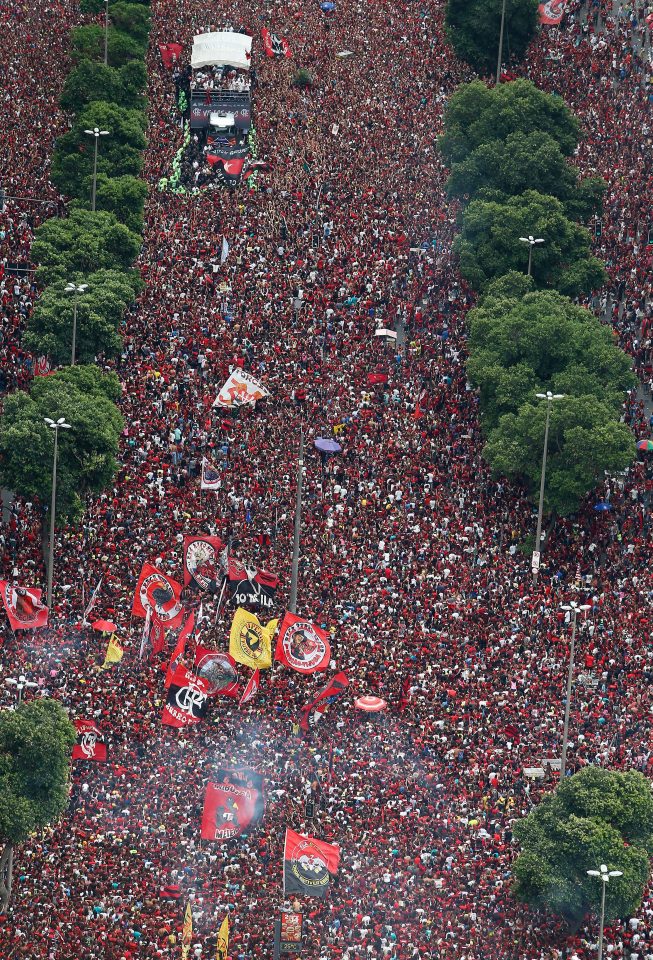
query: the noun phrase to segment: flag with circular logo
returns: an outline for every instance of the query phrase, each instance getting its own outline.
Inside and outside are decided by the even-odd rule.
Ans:
[[[106,762],[107,758],[107,749],[101,732],[93,720],[77,719],[73,722],[77,732],[77,741],[73,749],[72,760],[79,759]]]
[[[173,675],[168,691],[167,700],[162,717],[163,724],[179,728],[193,725],[201,720],[207,712],[209,695],[207,681],[195,675],[182,666],[178,666]]]
[[[261,624],[256,616],[243,608],[237,608],[231,627],[229,652],[235,661],[250,667],[255,670],[269,668],[272,662],[272,638],[278,625],[278,620],[272,620],[265,626]]]
[[[308,674],[324,670],[329,666],[331,655],[330,645],[326,633],[311,622],[290,612],[286,612],[277,639],[275,654],[275,659],[301,673]]]
[[[149,609],[158,622],[166,629],[173,627],[180,626],[184,615],[184,611],[181,599],[182,586],[169,576],[152,564],[144,563],[139,578],[136,588],[132,608],[132,615],[145,618]]]
[[[295,893],[310,896],[325,897],[331,881],[338,871],[340,856],[339,847],[287,829],[284,848],[284,894]]]

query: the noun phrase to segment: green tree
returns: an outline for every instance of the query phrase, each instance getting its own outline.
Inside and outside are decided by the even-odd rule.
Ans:
[[[14,847],[28,840],[30,835],[58,821],[68,806],[70,785],[70,756],[76,737],[75,729],[60,703],[50,699],[38,699],[12,710],[0,710],[0,841],[4,844],[0,859],[0,912],[5,913],[11,895]]]
[[[86,275],[100,269],[127,270],[136,258],[140,247],[140,237],[132,233],[110,213],[73,210],[66,219],[50,218],[37,229],[31,251],[32,259],[40,265],[36,275],[39,283],[48,284],[58,280],[68,280],[76,273]]]
[[[147,194],[147,185],[145,181],[131,176],[109,177],[101,173],[97,178],[96,201],[96,210],[104,210],[111,213],[132,232],[140,234],[143,228],[143,216],[144,204]],[[87,202],[82,201],[73,201],[73,206],[80,204],[87,207]]]
[[[119,439],[124,423],[115,402],[121,391],[116,374],[104,374],[97,366],[75,366],[32,381],[29,393],[17,391],[6,397],[0,423],[0,483],[5,487],[29,498],[36,497],[43,503],[47,503],[50,497],[53,448],[52,432],[43,420],[45,416],[55,420],[64,416],[73,429],[59,432],[57,485],[57,517],[76,519],[82,512],[82,496],[90,491],[99,492],[111,483],[117,468],[116,458]]]
[[[114,356],[122,349],[122,339],[118,333],[118,328],[128,307],[134,302],[136,292],[129,276],[116,271],[98,271],[79,281],[88,284],[88,289],[77,297],[77,315],[76,360],[81,363],[93,363],[96,355]],[[32,353],[48,355],[55,364],[70,363],[74,304],[73,296],[65,291],[66,284],[61,281],[48,286],[36,303],[29,320],[23,343]]]
[[[104,0],[81,0],[80,5],[80,11],[83,13],[92,13],[96,14],[104,9]],[[149,4],[148,0],[110,0],[109,8],[110,10],[119,3],[124,3],[130,6],[138,7],[142,6],[149,9]]]
[[[502,6],[502,0],[448,0],[445,15],[445,29],[447,38],[454,48],[456,55],[482,74],[495,72],[497,64]],[[503,60],[522,59],[529,44],[536,34],[538,22],[538,0],[507,0],[504,33]]]
[[[615,345],[612,331],[588,310],[575,305],[567,298],[553,291],[537,291],[513,298],[502,295],[487,295],[469,315],[470,327],[468,373],[471,381],[480,388],[482,414],[485,429],[494,429],[503,414],[517,411],[522,404],[533,398],[537,389],[547,389],[576,397],[591,396],[611,407],[616,416],[620,414],[625,392],[637,383],[631,371],[631,359]]]
[[[601,881],[586,873],[605,863],[611,869],[622,871],[623,876],[611,879],[606,889],[606,920],[635,914],[639,906],[648,880],[649,857],[653,852],[653,800],[650,783],[641,773],[632,771],[623,773],[592,767],[587,767],[560,784],[555,793],[547,795],[537,807],[515,826],[515,835],[523,849],[514,865],[514,892],[517,898],[536,907],[548,909],[574,923],[579,923],[590,910],[600,912]]]
[[[73,62],[78,63],[83,60],[103,61],[104,53],[105,28],[98,24],[91,24],[74,28],[72,32],[72,48],[71,55]],[[109,26],[107,40],[108,66],[119,67],[132,60],[143,59],[146,48],[146,43],[138,41],[127,34]]]
[[[90,103],[98,100],[100,96],[104,102],[114,103],[124,108],[144,110],[146,102],[144,94],[147,80],[146,65],[140,61],[131,61],[120,68],[106,67],[101,63],[84,59],[67,75],[60,101],[63,109],[77,113]]]
[[[505,141],[493,140],[478,146],[463,161],[454,163],[447,184],[448,194],[465,200],[484,195],[483,190],[492,190],[502,194],[504,198],[521,194],[528,190],[536,190],[543,194],[554,196],[562,201],[567,217],[575,220],[587,218],[599,209],[606,183],[597,177],[579,183],[577,170],[568,163],[557,142],[547,133],[538,131],[527,133],[518,132],[510,134]]]
[[[109,9],[110,21],[116,29],[130,36],[145,49],[147,44],[150,27],[150,12],[148,7],[142,4],[127,2],[123,0],[117,0],[117,2],[111,3]]]
[[[462,162],[481,145],[494,141],[506,141],[510,135],[518,133],[526,135],[537,132],[548,134],[559,146],[564,156],[571,156],[578,144],[580,129],[578,121],[561,98],[544,92],[528,80],[519,80],[489,88],[480,80],[458,86],[448,103],[444,115],[444,132],[438,141],[439,148],[448,165]]]
[[[481,290],[492,280],[512,270],[527,269],[529,247],[518,238],[532,235],[545,241],[533,251],[532,275],[537,285],[554,287],[566,295],[575,296],[600,287],[605,280],[605,271],[600,262],[591,255],[589,232],[566,218],[563,204],[555,198],[531,190],[503,201],[477,199],[472,201],[463,212],[461,234],[456,238],[454,249],[459,255],[461,273],[475,289]]]
[[[611,405],[587,394],[579,397],[570,396],[552,405],[545,493],[545,510],[560,515],[569,515],[577,510],[582,500],[604,477],[604,471],[613,472],[622,471],[632,462],[635,452],[634,438],[628,427],[619,421]],[[503,415],[495,428],[490,431],[483,455],[496,475],[502,475],[521,483],[531,498],[535,497],[539,488],[541,461],[545,430],[546,404],[534,401],[522,404],[516,412]]]
[[[108,131],[108,135],[100,138],[96,173],[111,177],[136,176],[140,173],[143,163],[142,152],[145,146],[145,135],[146,117],[141,111],[128,109],[103,101],[93,101],[84,108],[68,133],[58,138],[51,167],[51,179],[58,189],[70,196],[85,199],[90,198],[94,159],[95,139],[84,131],[96,128]]]

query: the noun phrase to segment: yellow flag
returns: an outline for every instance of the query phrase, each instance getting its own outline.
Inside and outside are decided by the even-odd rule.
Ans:
[[[226,916],[221,925],[217,938],[217,945],[216,960],[227,960],[228,953],[229,931],[229,923],[228,916]]]
[[[238,608],[234,616],[230,633],[230,655],[238,662],[255,669],[265,669],[271,667],[272,661],[272,638],[278,626],[278,620],[270,621],[265,627],[261,624],[256,616],[242,608]]]
[[[189,953],[192,940],[193,924],[190,903],[187,903],[182,932],[182,960],[187,960]]]
[[[120,662],[123,656],[124,650],[114,634],[112,634],[109,640],[105,656],[105,660],[102,666],[96,669],[104,670],[110,668],[112,665]]]

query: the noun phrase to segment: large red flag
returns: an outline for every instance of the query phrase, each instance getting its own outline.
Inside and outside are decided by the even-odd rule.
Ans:
[[[77,742],[73,748],[72,759],[91,760],[101,762],[106,762],[107,758],[107,749],[100,730],[92,720],[76,719],[74,723],[77,733]]]
[[[136,588],[132,608],[132,615],[146,618],[147,608],[151,609],[153,616],[166,628],[175,627],[181,624],[184,614],[181,598],[182,586],[169,576],[150,563],[145,563],[142,568]]]
[[[327,634],[308,620],[290,612],[286,612],[280,628],[276,646],[275,659],[299,672],[308,674],[327,669],[331,655]]]
[[[174,674],[184,654],[186,642],[193,630],[195,621],[194,613],[191,613],[187,619],[179,635],[167,669],[165,681],[165,689],[169,688]]]
[[[0,580],[0,590],[4,606],[11,626],[13,630],[23,629],[24,630],[46,627],[48,619],[48,608],[41,603],[42,590],[35,588],[26,588],[13,585],[6,581]]]
[[[262,776],[249,768],[234,770],[220,768],[216,771],[215,781],[207,784],[201,831],[201,838],[211,840],[224,840],[239,836],[262,818],[264,811],[264,789]]]

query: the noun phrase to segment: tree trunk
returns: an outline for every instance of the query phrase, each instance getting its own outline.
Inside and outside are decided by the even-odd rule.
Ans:
[[[4,847],[0,856],[0,913],[6,913],[10,898],[12,889],[13,867],[13,844],[7,843]]]

